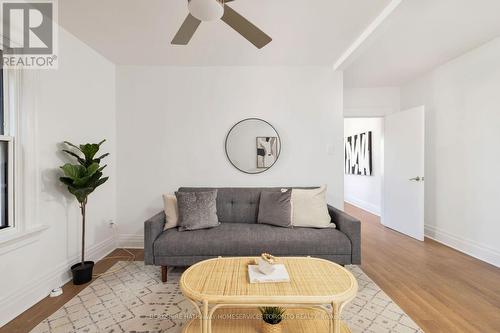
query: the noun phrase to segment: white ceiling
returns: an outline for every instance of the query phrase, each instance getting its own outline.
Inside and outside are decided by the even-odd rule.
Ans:
[[[236,0],[229,5],[255,24],[273,38],[272,42],[260,51],[223,22],[203,22],[188,46],[171,46],[170,42],[188,13],[186,0],[59,0],[59,22],[65,28],[116,64],[129,65],[332,65],[346,49],[384,8],[391,0]]]
[[[403,2],[376,31],[349,61],[345,68],[344,81],[346,87],[357,88],[384,86],[398,86],[425,73],[442,64],[471,50],[500,35],[500,0],[403,0]]]

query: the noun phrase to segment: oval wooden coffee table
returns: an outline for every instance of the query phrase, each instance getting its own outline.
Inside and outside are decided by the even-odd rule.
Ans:
[[[343,307],[355,297],[358,289],[357,281],[351,273],[341,266],[326,260],[307,257],[290,257],[279,259],[286,267],[290,276],[290,282],[278,283],[250,284],[247,266],[257,258],[220,258],[207,260],[196,264],[187,269],[181,277],[180,286],[182,293],[193,303],[200,317],[192,320],[184,328],[183,333],[211,333],[230,333],[259,332],[260,319],[257,308],[261,306],[281,306],[287,308],[288,318],[284,320],[285,332],[321,332],[346,333],[351,331],[339,318]]]

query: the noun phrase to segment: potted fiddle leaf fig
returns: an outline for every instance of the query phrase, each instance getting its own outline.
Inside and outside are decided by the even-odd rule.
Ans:
[[[93,261],[85,261],[85,238],[86,216],[86,209],[89,195],[98,187],[105,183],[109,177],[103,177],[103,170],[107,165],[101,166],[101,161],[110,153],[106,153],[97,157],[96,156],[99,151],[100,147],[105,141],[104,140],[96,144],[82,144],[78,146],[66,141],[63,143],[68,147],[62,151],[75,160],[75,163],[67,163],[60,167],[63,172],[63,176],[59,178],[62,183],[67,186],[68,191],[76,198],[79,203],[82,219],[81,261],[71,267],[73,278],[73,283],[76,285],[84,284],[92,280],[92,274],[94,263]]]

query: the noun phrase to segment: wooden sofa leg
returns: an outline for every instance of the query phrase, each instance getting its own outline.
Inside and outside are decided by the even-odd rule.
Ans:
[[[167,282],[167,266],[161,266],[161,280],[163,283]]]

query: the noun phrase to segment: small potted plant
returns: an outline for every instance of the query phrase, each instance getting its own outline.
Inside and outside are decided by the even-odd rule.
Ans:
[[[100,166],[101,160],[110,154],[108,153],[95,157],[105,140],[104,140],[96,144],[84,144],[77,146],[67,141],[63,142],[72,150],[66,149],[62,150],[77,161],[75,164],[67,163],[60,167],[64,175],[59,178],[62,183],[66,185],[68,190],[77,200],[79,204],[82,217],[81,261],[71,267],[73,278],[73,283],[76,285],[84,284],[92,280],[92,274],[94,263],[93,261],[85,261],[85,239],[86,209],[88,201],[88,196],[98,187],[107,181],[109,177],[104,177],[102,172],[106,165]]]
[[[262,333],[282,333],[282,323],[284,316],[286,310],[282,308],[278,307],[261,307],[260,311],[262,315],[263,322],[262,329]]]

